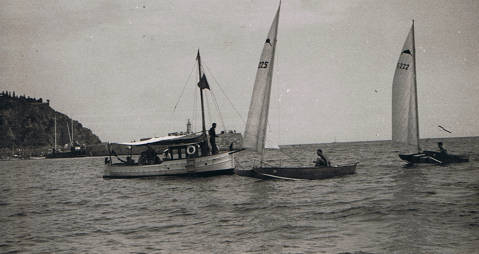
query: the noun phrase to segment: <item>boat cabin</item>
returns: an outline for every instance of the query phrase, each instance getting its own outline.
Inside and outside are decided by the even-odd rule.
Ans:
[[[200,157],[209,155],[209,149],[204,149],[208,147],[208,143],[204,139],[202,135],[185,135],[183,136],[171,137],[171,136],[160,138],[153,138],[137,141],[139,142],[121,143],[117,145],[125,145],[129,147],[129,153],[126,160],[120,158],[114,151],[109,148],[110,158],[105,158],[105,163],[113,165],[111,159],[112,154],[122,163],[114,163],[114,165],[144,165],[159,164],[164,161],[177,160]],[[132,158],[134,147],[140,147],[141,146],[143,151],[142,151],[137,161]],[[146,145],[147,149],[143,149]],[[166,146],[167,148],[162,150]]]
[[[196,142],[194,143],[188,143],[168,146],[168,148],[164,150],[164,156],[166,160],[172,160],[190,158],[205,156],[209,155],[208,153],[202,152],[201,145],[202,142]]]

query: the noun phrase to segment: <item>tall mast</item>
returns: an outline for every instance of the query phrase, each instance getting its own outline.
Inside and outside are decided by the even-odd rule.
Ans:
[[[205,119],[204,108],[204,104],[202,88],[198,89],[200,90],[201,106],[202,118],[202,133],[204,136],[206,141],[206,130]],[[200,81],[202,76],[201,65],[201,59],[199,51],[199,48],[198,51],[197,55],[198,67],[199,75],[199,79]]]
[[[71,132],[72,146],[74,143],[74,139],[73,136],[74,138],[73,133],[74,133],[73,128],[73,119],[71,119]]]
[[[54,151],[56,151],[57,141],[57,131],[56,118],[56,114],[54,117]]]
[[[281,1],[280,1],[275,18],[274,22],[275,22],[275,28],[274,38],[267,38],[269,39],[273,39],[272,55],[270,65],[271,67],[269,71],[270,75],[270,81],[269,79],[270,84],[267,95],[266,99],[267,101],[267,106],[268,108],[265,113],[265,124],[264,126],[267,131],[267,129],[268,124],[269,106],[271,90],[272,77],[274,73],[274,69],[275,51],[277,40],[277,35],[279,20]],[[263,147],[261,153],[261,161],[263,161],[264,157],[264,150],[266,143],[266,130],[265,133],[262,137],[262,141]]]
[[[67,125],[68,136],[70,141],[70,145],[74,144],[72,142],[72,138],[69,126],[68,122],[67,124],[66,127]]]
[[[417,129],[416,127],[417,135],[417,146],[418,154],[421,150],[420,145],[419,140],[420,142],[419,130],[419,126],[418,107],[418,102],[417,89],[416,62],[416,57],[415,40],[414,21],[413,19],[412,22],[412,41],[413,49],[412,47],[413,53],[413,64],[414,70],[413,68],[414,74],[414,87],[415,101],[416,119]]]

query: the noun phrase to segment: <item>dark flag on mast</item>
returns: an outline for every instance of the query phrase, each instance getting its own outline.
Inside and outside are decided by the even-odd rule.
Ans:
[[[210,90],[210,88],[207,80],[205,74],[203,74],[199,82],[198,83],[198,87],[201,89],[206,89]]]

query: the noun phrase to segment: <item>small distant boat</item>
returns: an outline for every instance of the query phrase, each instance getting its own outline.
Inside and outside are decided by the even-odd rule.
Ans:
[[[465,155],[443,154],[439,152],[431,151],[425,151],[412,154],[399,154],[400,158],[405,161],[412,164],[418,163],[441,164],[460,163],[469,161],[469,156]]]
[[[47,157],[43,156],[30,156],[29,159],[34,160],[39,160],[44,159]]]
[[[404,44],[397,64],[393,81],[392,94],[392,141],[416,147],[416,153],[410,154],[398,154],[401,159],[411,164],[418,163],[445,164],[452,163],[469,162],[468,155],[455,155],[444,152],[426,151],[422,151],[419,142],[419,131],[418,108],[417,90],[416,67],[416,56],[414,32],[414,20],[412,26]]]
[[[151,138],[136,142],[122,143],[118,144],[131,147],[160,146],[168,148],[164,151],[165,157],[162,159],[156,155],[156,151],[151,150],[150,155],[146,153],[139,158],[136,162],[130,156],[125,160],[120,158],[110,149],[110,156],[105,161],[104,178],[119,178],[142,177],[177,175],[189,175],[193,176],[208,175],[232,174],[235,166],[234,159],[234,155],[235,151],[221,152],[214,154],[210,153],[206,131],[203,98],[203,89],[210,89],[205,76],[202,72],[200,55],[198,50],[197,58],[199,69],[199,81],[198,85],[200,92],[202,116],[202,132],[198,134],[192,134]],[[119,162],[112,162],[112,156],[118,157]]]
[[[72,128],[71,132],[71,136],[69,136],[70,140],[70,151],[63,151],[57,148],[57,126],[56,115],[54,118],[54,147],[53,147],[51,152],[46,155],[45,158],[49,159],[62,158],[67,158],[84,157],[88,156],[86,149],[86,148],[81,146],[77,144],[75,144],[73,137],[73,121],[72,119],[71,128]],[[69,128],[68,125],[67,123],[67,128]]]
[[[261,162],[259,166],[255,166],[251,169],[235,169],[235,173],[242,176],[248,176],[263,179],[278,179],[291,180],[308,179],[312,180],[329,178],[351,174],[355,173],[357,163],[339,166],[303,167],[279,167],[267,165],[263,159],[264,152],[269,108],[275,53],[280,10],[280,5],[275,16],[263,48],[259,63],[254,87],[245,130],[243,148],[256,151],[261,154]]]

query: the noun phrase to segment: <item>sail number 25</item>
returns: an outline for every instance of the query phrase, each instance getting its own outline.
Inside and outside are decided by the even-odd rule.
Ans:
[[[399,62],[397,67],[400,69],[408,70],[408,69],[410,65],[408,64],[400,63]]]
[[[268,67],[268,63],[270,62],[266,61],[260,61],[258,67],[259,68],[267,68]]]

